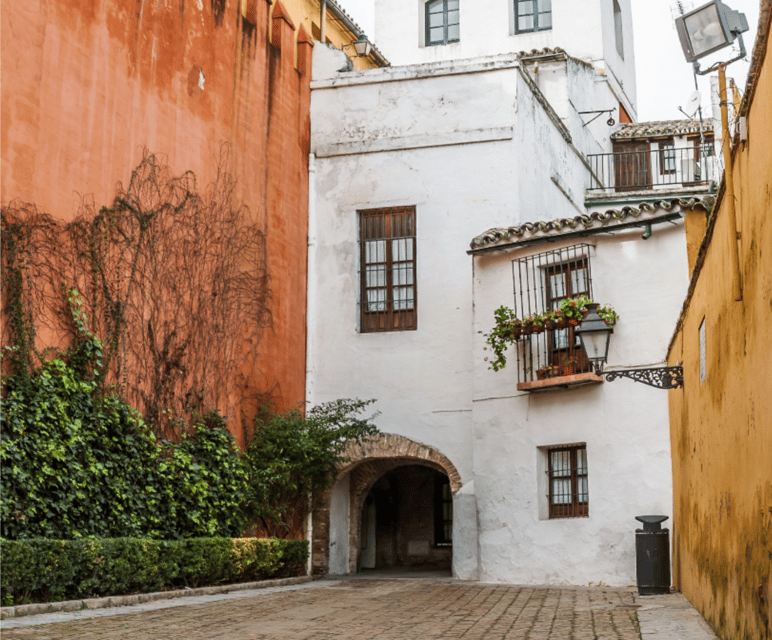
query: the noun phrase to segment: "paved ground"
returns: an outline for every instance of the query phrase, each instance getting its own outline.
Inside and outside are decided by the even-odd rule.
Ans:
[[[155,602],[132,607],[49,614],[2,621],[3,640],[254,640],[266,639],[303,640],[397,640],[442,638],[540,640],[707,640],[713,639],[704,622],[679,594],[638,599],[633,589],[527,587],[463,582],[436,576],[403,578],[396,575],[321,581],[294,586]],[[641,614],[642,637],[637,613]]]

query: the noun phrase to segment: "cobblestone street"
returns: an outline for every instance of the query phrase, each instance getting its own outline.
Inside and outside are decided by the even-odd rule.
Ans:
[[[316,640],[440,638],[542,640],[640,640],[633,589],[604,588],[562,588],[486,585],[445,580],[414,579],[406,580],[381,578],[322,581],[280,591],[243,593],[239,596],[183,606],[179,602],[152,610],[126,609],[125,613],[13,628],[15,624],[29,624],[32,620],[3,620],[2,638],[6,640],[207,640],[312,639]]]

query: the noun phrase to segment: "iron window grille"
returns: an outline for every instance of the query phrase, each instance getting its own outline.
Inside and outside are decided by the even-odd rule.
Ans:
[[[416,264],[415,206],[407,206],[359,211],[360,259],[360,332],[376,332],[413,330],[417,328],[417,306],[415,272]]]
[[[425,46],[443,45],[460,41],[460,15],[459,0],[429,0],[425,5]]]
[[[512,260],[515,314],[521,318],[557,309],[561,300],[585,296],[593,298],[590,256],[591,244],[579,244],[518,259]],[[582,347],[574,325],[568,325],[522,336],[515,346],[518,376],[518,382],[528,382],[544,378],[558,377],[592,371]]]
[[[515,10],[515,33],[525,33],[552,29],[551,0],[515,0],[514,4]]]
[[[549,518],[587,517],[589,500],[588,485],[588,471],[586,445],[575,445],[571,446],[550,447],[547,452],[548,456],[549,496]]]
[[[435,534],[435,546],[450,546],[452,543],[452,529],[453,513],[452,494],[448,477],[437,477],[435,484],[434,514]]]

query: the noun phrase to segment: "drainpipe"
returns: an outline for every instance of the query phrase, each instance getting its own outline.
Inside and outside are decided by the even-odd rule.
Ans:
[[[320,5],[320,43],[326,43],[326,30],[325,28],[326,22],[327,0],[321,0]]]
[[[316,284],[314,276],[315,272],[316,250],[316,214],[315,191],[315,174],[316,170],[314,153],[310,153],[308,164],[308,237],[307,266],[307,306],[306,329],[306,381],[305,398],[308,407],[313,407],[315,398],[314,389],[314,369],[313,360],[315,356],[314,345],[314,330],[316,322]]]
[[[652,225],[650,224],[645,224],[644,227],[645,230],[642,236],[642,239],[645,240],[649,239],[652,235]]]
[[[314,153],[309,153],[308,166],[308,224],[307,277],[306,348],[306,387],[305,391],[306,407],[314,407],[314,368],[313,364],[314,350],[313,332],[315,325],[315,313],[316,285],[314,276],[315,270],[316,248],[316,214],[315,191],[315,176],[316,170]],[[308,502],[308,510],[306,524],[306,538],[309,542],[309,553],[307,561],[307,575],[313,575],[313,522],[312,497],[309,493]]]

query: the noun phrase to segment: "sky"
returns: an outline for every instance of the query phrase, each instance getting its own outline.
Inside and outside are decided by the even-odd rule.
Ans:
[[[674,25],[674,16],[678,14],[675,0],[632,0],[634,39],[637,79],[638,121],[664,120],[685,118],[678,108],[685,107],[688,99],[695,89],[692,67],[684,58]],[[751,30],[743,35],[748,59],[735,62],[727,68],[727,76],[734,79],[741,92],[744,88],[759,15],[759,0],[723,0],[729,7],[745,14]],[[373,0],[339,0],[339,4],[346,10],[368,35],[373,34]],[[703,113],[710,113],[710,76],[703,76],[698,79]],[[701,67],[706,70],[713,62],[736,56],[726,49],[701,61]],[[702,0],[682,2],[685,12],[695,9],[706,3]]]

